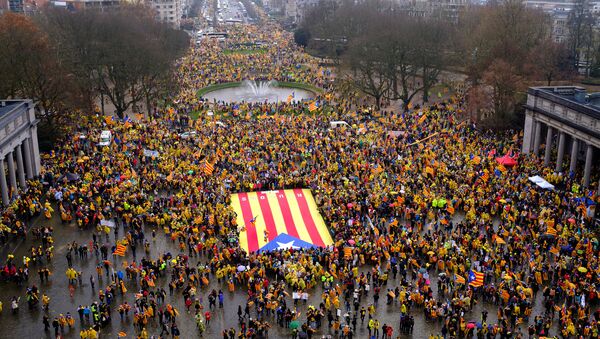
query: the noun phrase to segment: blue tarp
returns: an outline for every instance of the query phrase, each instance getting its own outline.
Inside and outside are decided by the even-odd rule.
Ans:
[[[258,252],[269,251],[274,251],[286,249],[300,249],[317,248],[318,246],[289,235],[284,233],[281,233],[268,243],[258,250]]]

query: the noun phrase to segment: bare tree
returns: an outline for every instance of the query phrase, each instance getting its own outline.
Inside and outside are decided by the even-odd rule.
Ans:
[[[521,89],[523,84],[522,79],[517,73],[514,66],[501,59],[494,61],[484,74],[484,82],[492,88],[492,100],[495,114],[496,112],[497,123],[498,123],[504,120],[508,123],[515,109],[516,97],[517,91]]]
[[[51,130],[57,127],[56,120],[64,116],[66,104],[72,94],[71,79],[57,58],[55,51],[50,44],[47,37],[35,24],[30,18],[20,14],[6,13],[0,17],[0,66],[0,72],[3,76],[0,85],[0,95],[11,98],[18,97],[30,98],[35,102],[38,115]]]
[[[347,58],[348,66],[351,71],[351,75],[348,79],[353,86],[374,99],[379,109],[383,97],[390,89],[390,82],[388,76],[388,67],[385,61],[385,41],[382,39],[371,39],[371,36],[366,38],[357,40],[351,45],[347,54]]]
[[[155,20],[153,13],[143,7],[135,6],[122,6],[119,10],[106,12],[86,11],[72,13],[65,11],[49,11],[45,17],[45,22],[53,39],[60,48],[61,56],[77,76],[79,85],[83,93],[88,93],[91,98],[98,93],[107,98],[114,105],[117,115],[122,118],[126,110],[144,100],[149,108],[160,92],[159,88],[169,76],[169,71],[173,69],[175,60],[183,54],[190,40],[184,32],[177,31]]]
[[[569,14],[567,25],[569,29],[569,37],[568,39],[570,52],[574,67],[579,68],[583,62],[588,62],[592,51],[595,19],[590,11],[590,3],[586,0],[575,0],[575,4],[572,10]]]
[[[569,50],[565,44],[553,42],[550,38],[543,41],[531,51],[526,69],[530,71],[526,75],[532,79],[543,79],[546,83],[547,87],[551,85],[552,81],[568,78],[574,75],[576,72],[575,68],[569,59]]]
[[[420,21],[415,23],[415,27],[419,37],[415,39],[414,48],[415,52],[414,63],[417,68],[422,84],[421,89],[423,93],[423,102],[428,102],[429,94],[432,87],[437,84],[439,76],[443,68],[447,66],[446,61],[446,54],[448,50],[447,41],[449,34],[449,27],[440,21]]]

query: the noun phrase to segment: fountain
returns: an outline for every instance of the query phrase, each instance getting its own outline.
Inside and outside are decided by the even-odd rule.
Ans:
[[[241,86],[243,88],[248,92],[252,94],[257,97],[261,97],[269,94],[271,88],[277,86],[277,82],[273,80],[267,81],[268,82],[263,81],[257,82],[256,81],[244,80]]]
[[[298,101],[313,98],[315,93],[302,89],[283,87],[278,87],[278,83],[274,80],[266,81],[261,81],[245,80],[238,86],[219,89],[207,93],[201,96],[210,101],[227,102],[225,103],[238,102],[259,103],[264,102],[275,103],[273,102],[287,101],[288,97],[292,96],[294,101]]]

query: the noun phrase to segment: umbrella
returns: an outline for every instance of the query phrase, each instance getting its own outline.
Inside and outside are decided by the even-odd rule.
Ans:
[[[355,241],[353,239],[349,239],[351,240],[348,240],[348,242],[350,245],[354,245],[355,243]]]
[[[569,217],[568,222],[573,225],[574,223],[575,225],[575,219],[574,218],[570,218]]]
[[[475,323],[471,322],[469,322],[466,327],[469,329],[471,329],[475,328]]]
[[[427,254],[428,255],[430,256],[435,254],[435,252],[433,251],[428,251]]]
[[[244,271],[246,268],[244,265],[241,265],[237,267],[237,270],[240,272]]]
[[[292,329],[297,329],[299,326],[299,322],[297,321],[291,321],[289,325],[289,328]]]
[[[588,269],[582,266],[580,266],[577,270],[582,273],[587,273],[588,271]]]

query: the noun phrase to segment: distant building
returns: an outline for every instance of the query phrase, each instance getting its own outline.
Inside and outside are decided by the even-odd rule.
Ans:
[[[24,1],[22,0],[8,0],[8,8],[11,12],[22,13],[24,12]]]
[[[37,135],[37,125],[38,121],[35,117],[34,109],[34,105],[31,100],[6,100],[0,102],[0,192],[3,205],[8,205],[11,198],[18,194],[19,190],[23,190],[27,189],[26,179],[31,179],[40,174],[41,166]]]
[[[566,43],[568,39],[569,35],[568,21],[569,19],[569,12],[564,10],[556,9],[549,13],[551,20],[552,24],[551,31],[552,39],[557,43]]]
[[[402,0],[398,2],[401,10],[406,12],[409,15],[415,17],[437,17],[453,22],[458,22],[459,16],[464,9],[472,3],[468,0]]]
[[[121,0],[62,0],[60,1],[53,1],[52,4],[57,7],[65,7],[71,10],[84,10],[91,9],[103,11],[112,9],[117,7],[121,5]]]
[[[156,11],[157,15],[156,16],[157,20],[167,23],[171,24],[175,28],[179,29],[181,25],[181,19],[185,11],[188,3],[184,0],[148,0],[147,4]]]

